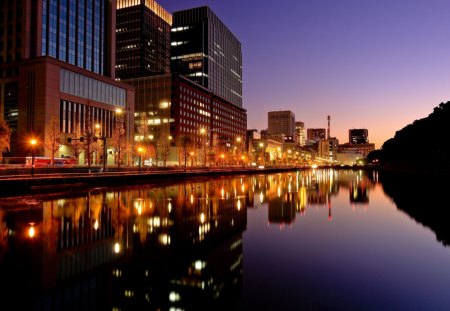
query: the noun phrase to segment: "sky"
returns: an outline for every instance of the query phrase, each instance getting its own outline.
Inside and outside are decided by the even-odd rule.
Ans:
[[[354,128],[366,128],[369,132],[369,141],[378,148],[398,130],[418,119],[428,116],[439,103],[450,101],[450,0],[444,0],[255,0],[158,0],[160,4],[169,12],[207,5],[235,35],[242,44],[243,62],[243,106],[247,110],[248,128],[262,130],[267,128],[267,111],[290,110],[295,113],[296,121],[304,121],[306,128],[327,128],[327,116],[331,115],[331,136],[338,138],[340,143],[348,143],[348,130]]]

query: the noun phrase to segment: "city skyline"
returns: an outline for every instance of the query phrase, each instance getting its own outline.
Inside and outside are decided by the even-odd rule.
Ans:
[[[331,136],[337,137],[341,143],[346,142],[349,128],[366,128],[369,132],[369,141],[378,148],[398,130],[418,119],[428,116],[439,103],[449,100],[450,64],[445,51],[449,45],[450,29],[445,22],[450,14],[450,4],[445,1],[394,1],[363,2],[354,0],[337,2],[329,0],[312,2],[282,1],[276,7],[270,1],[230,1],[192,0],[179,2],[160,0],[160,4],[170,12],[203,5],[209,6],[230,29],[242,43],[243,55],[243,105],[248,111],[248,128],[267,129],[267,111],[292,110],[296,116],[296,120],[305,122],[305,128],[327,128],[327,116],[331,115]]]

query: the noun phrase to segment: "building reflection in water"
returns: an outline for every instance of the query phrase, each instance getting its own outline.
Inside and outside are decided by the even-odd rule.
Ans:
[[[361,171],[317,170],[293,172],[288,174],[281,174],[263,175],[254,177],[248,182],[249,186],[248,197],[253,198],[248,201],[252,203],[251,208],[267,202],[268,208],[268,222],[274,224],[279,224],[281,228],[294,222],[297,214],[304,215],[308,209],[315,208],[328,208],[328,219],[332,221],[332,205],[333,197],[337,195],[341,189],[348,189],[349,193],[349,201],[353,207],[356,204],[364,204],[364,206],[368,206],[370,190],[377,181],[377,175],[369,177]]]
[[[1,295],[4,303],[16,303],[16,309],[23,308],[56,310],[79,309],[110,309],[123,310],[144,307],[151,310],[174,307],[188,310],[213,305],[219,302],[233,303],[239,296],[242,277],[242,234],[246,227],[246,194],[242,191],[244,179],[224,179],[215,181],[193,182],[163,187],[141,186],[118,189],[99,189],[79,194],[66,195],[62,198],[40,197],[21,199],[8,199],[1,203],[0,218],[2,238],[0,246],[0,272],[2,276]]]
[[[122,310],[142,308],[153,310],[175,310],[228,309],[240,299],[243,270],[243,247],[242,236],[247,224],[247,208],[257,208],[266,203],[268,207],[268,221],[282,226],[293,223],[298,215],[304,215],[312,208],[327,208],[331,220],[333,198],[341,188],[348,189],[351,203],[368,202],[369,192],[374,183],[363,174],[351,171],[313,170],[279,174],[247,176],[187,182],[168,185],[143,185],[118,188],[99,188],[86,192],[51,196],[4,199],[0,204],[0,271],[2,278],[0,297],[4,302],[14,300],[17,309],[24,308],[54,310],[81,309],[99,309]]]

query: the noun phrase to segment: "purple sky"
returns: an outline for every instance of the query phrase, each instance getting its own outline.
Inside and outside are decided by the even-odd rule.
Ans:
[[[297,121],[304,121],[307,128],[327,128],[327,115],[331,115],[331,135],[337,137],[341,143],[348,142],[348,128],[368,128],[369,139],[378,148],[398,130],[417,119],[425,117],[441,102],[450,101],[450,0],[281,0],[277,1],[255,0],[158,0],[160,4],[170,12],[205,5],[212,9],[242,43],[243,57],[243,104],[248,114],[248,128],[267,129],[267,112],[275,110],[290,110],[295,113]]]

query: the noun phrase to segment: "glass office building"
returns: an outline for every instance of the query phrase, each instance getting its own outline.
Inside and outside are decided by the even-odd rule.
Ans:
[[[171,32],[171,68],[172,72],[181,74],[201,85],[207,88],[216,95],[237,106],[242,108],[242,59],[241,44],[233,34],[214,13],[209,7],[200,7],[177,12],[173,13],[173,22]]]
[[[111,125],[116,108],[125,109],[131,117],[134,107],[134,89],[115,80],[115,60],[116,0],[1,0],[0,5],[0,112],[14,132],[11,138],[11,149],[8,156],[23,156],[28,152],[24,140],[26,136],[32,134],[38,136],[41,142],[47,139],[52,118],[58,116],[56,124],[61,131],[62,139],[73,133],[73,117],[79,112],[76,122],[84,120],[83,111],[90,115],[101,124],[103,133],[111,133]],[[47,148],[40,148],[39,154],[48,155]],[[132,127],[128,132],[132,137]]]
[[[116,31],[116,77],[122,79],[127,79],[159,74],[166,74],[170,72],[170,29],[172,22],[172,16],[154,0],[118,0]]]
[[[108,33],[112,30],[107,26],[110,19],[108,15],[108,10],[110,1],[104,0],[42,0],[42,29],[41,52],[42,56],[47,55],[99,74],[107,75],[106,64],[107,47],[108,39]]]

